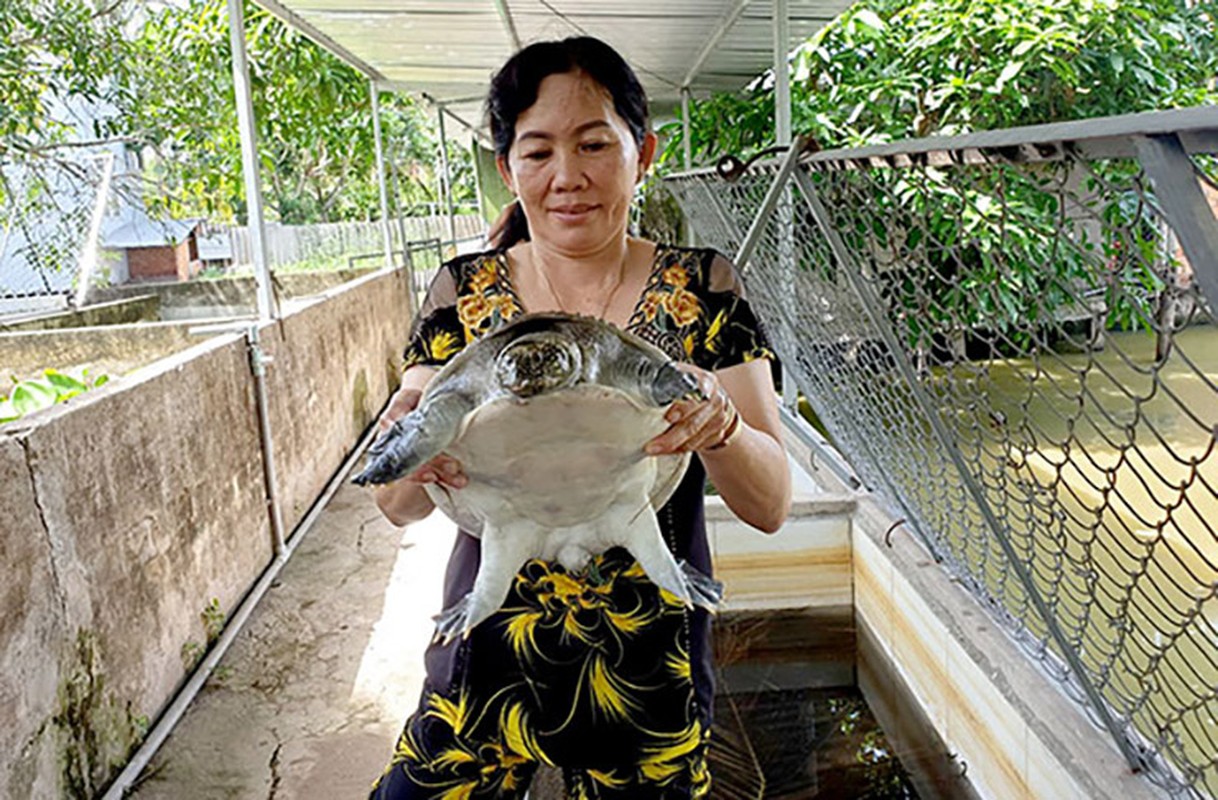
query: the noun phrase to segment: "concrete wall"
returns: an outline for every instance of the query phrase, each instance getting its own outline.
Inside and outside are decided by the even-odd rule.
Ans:
[[[0,379],[6,383],[11,375],[20,379],[39,376],[45,368],[53,368],[62,371],[82,367],[87,367],[92,375],[104,374],[114,377],[125,374],[198,344],[202,338],[189,334],[192,323],[174,322],[72,328],[41,331],[0,332]]]
[[[186,661],[199,656],[209,636],[203,611],[216,599],[218,616],[232,609],[273,557],[253,386],[244,337],[228,334],[205,341],[70,402],[0,428],[0,560],[5,566],[0,602],[0,798],[90,797],[111,778],[186,676]],[[275,360],[270,367],[271,419],[288,525],[299,520],[391,391],[398,354],[407,334],[405,282],[399,273],[374,275],[333,292],[261,332]]]
[[[89,327],[159,321],[159,299],[154,295],[144,294],[136,297],[92,305],[78,310],[74,309],[53,312],[31,318],[23,318],[21,322],[7,323],[0,322],[0,332],[31,331],[40,331],[79,327]]]
[[[255,282],[252,276],[178,282],[151,282],[100,288],[95,290],[90,296],[99,303],[152,294],[159,297],[163,309],[208,307],[223,308],[243,308],[253,311],[257,306]],[[273,275],[274,286],[280,298],[293,298],[318,294],[347,283],[356,278],[377,272],[378,268],[371,266],[364,268],[314,272],[286,272]]]

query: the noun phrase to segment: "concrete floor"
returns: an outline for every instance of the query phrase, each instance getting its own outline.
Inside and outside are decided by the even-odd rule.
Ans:
[[[456,529],[440,513],[404,529],[393,528],[378,512],[367,491],[347,484],[336,493],[256,609],[217,669],[129,796],[141,800],[217,800],[224,798],[292,798],[296,800],[362,798],[387,763],[403,722],[417,702],[423,678],[423,651],[432,632],[432,616],[439,611],[444,568]]]

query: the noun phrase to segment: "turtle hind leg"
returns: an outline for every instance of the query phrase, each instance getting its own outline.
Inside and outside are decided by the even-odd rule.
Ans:
[[[473,588],[463,598],[436,616],[436,637],[447,643],[458,636],[467,637],[472,629],[493,615],[503,606],[518,572],[524,563],[536,554],[539,529],[524,521],[516,521],[506,525],[484,528],[480,541],[481,557]]]
[[[711,612],[716,612],[724,596],[724,588],[722,583],[701,571],[686,561],[681,559],[679,565],[692,599],[693,604],[701,607]]]
[[[391,428],[379,437],[370,448],[368,462],[364,470],[352,479],[358,485],[389,483],[416,470],[440,453],[456,436],[462,419],[472,407],[472,401],[461,395],[449,393],[435,396],[415,410],[396,421]]]
[[[653,583],[675,596],[684,606],[691,607],[694,602],[687,579],[665,543],[654,513],[646,499],[630,505],[626,514],[606,514],[612,519],[628,518],[629,522],[613,538],[613,543],[625,547],[636,560]]]

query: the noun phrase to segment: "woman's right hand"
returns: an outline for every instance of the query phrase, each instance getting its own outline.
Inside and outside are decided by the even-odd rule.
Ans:
[[[469,482],[461,467],[460,462],[448,455],[440,454],[409,475],[403,476],[402,480],[417,484],[436,483],[452,488],[462,488]],[[395,393],[387,407],[378,420],[378,429],[381,436],[399,419],[414,410],[420,401],[422,394],[420,389],[404,386]]]

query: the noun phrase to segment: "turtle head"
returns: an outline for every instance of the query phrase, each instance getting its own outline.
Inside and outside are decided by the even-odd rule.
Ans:
[[[525,398],[574,385],[582,374],[582,357],[580,349],[571,339],[552,332],[537,332],[520,336],[501,350],[496,359],[495,366],[496,377],[501,386],[519,397]]]

